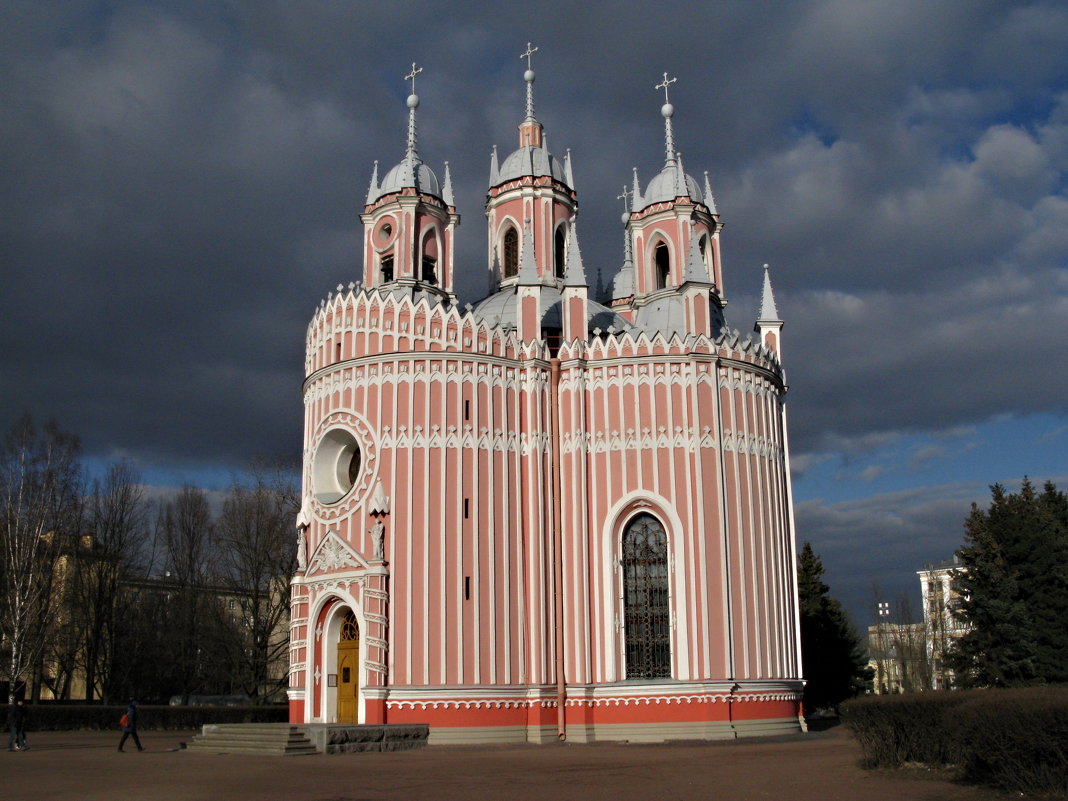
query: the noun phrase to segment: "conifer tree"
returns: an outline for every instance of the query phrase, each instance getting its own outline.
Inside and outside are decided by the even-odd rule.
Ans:
[[[1068,681],[1068,633],[1064,622],[1068,617],[1068,498],[1049,482],[1040,494],[1026,477],[1019,493],[1007,493],[1002,485],[991,486],[992,502],[986,511],[974,504],[965,525],[965,544],[956,552],[962,567],[956,579],[961,604],[956,614],[967,630],[951,650],[950,659],[959,686],[1022,686],[1039,683]]]
[[[807,682],[804,694],[804,707],[807,715],[820,708],[835,707],[842,701],[860,692],[869,677],[870,673],[856,633],[840,603],[829,595],[829,588],[822,580],[824,569],[821,561],[812,548],[807,541],[803,546],[798,562],[798,583],[803,673]]]

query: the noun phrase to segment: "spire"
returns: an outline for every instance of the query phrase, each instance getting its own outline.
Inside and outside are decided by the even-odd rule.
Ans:
[[[691,233],[689,253],[684,276],[684,282],[695,282],[708,283],[709,281],[704,263],[698,243],[698,238],[696,233]]]
[[[531,228],[531,221],[528,217],[524,222],[523,237],[523,243],[520,256],[518,274],[518,284],[523,285],[533,285],[538,283],[537,267],[534,256],[533,235]]]
[[[628,224],[630,219],[630,209],[633,208],[628,202],[631,195],[637,192],[637,173],[635,167],[635,189],[630,191],[624,186],[621,195],[616,197],[624,202],[624,210],[621,217],[621,221],[624,227],[624,245],[625,263],[629,264],[632,263],[632,258],[631,241],[628,228]]]
[[[378,160],[375,160],[371,179],[367,195],[366,205],[371,205],[378,196]]]
[[[682,157],[682,153],[677,153],[676,156],[677,161],[675,173],[675,197],[689,197],[689,190],[686,179],[686,175],[683,168]]]
[[[781,322],[774,299],[770,277],[769,268],[768,264],[764,264],[764,279],[760,310],[758,320],[762,322]]]
[[[716,208],[715,199],[710,184],[708,173],[706,170],[704,173],[704,202],[713,216],[719,214]]]
[[[630,209],[628,200],[632,193],[624,185],[622,194],[616,198],[624,201],[624,209],[621,219],[624,229],[624,263],[620,271],[613,280],[612,287],[611,299],[627,298],[634,294],[634,273],[630,232],[628,225],[630,218]],[[637,172],[635,167],[634,194],[638,192]]]
[[[455,203],[452,184],[449,162],[445,160],[444,165],[444,177],[443,194],[442,198],[446,206],[455,207]]]
[[[413,61],[410,73],[405,76],[405,80],[411,80],[412,84],[411,93],[407,99],[407,104],[409,111],[409,115],[406,152],[405,161],[411,164],[418,160],[417,146],[416,113],[419,103],[419,99],[415,92],[415,77],[424,70],[417,67]]]
[[[499,170],[498,155],[496,145],[494,145],[492,151],[491,157],[490,180],[490,185],[495,186],[499,181]]]
[[[669,78],[667,72],[663,72],[663,81],[655,86],[654,89],[663,89],[665,93],[665,102],[661,110],[662,115],[665,120],[665,139],[666,165],[671,165],[675,163],[675,148],[672,125],[671,121],[674,111],[673,105],[669,102],[668,89],[669,85],[677,81],[677,78]]]
[[[633,166],[633,184],[630,211],[640,211],[643,201],[642,197],[637,168]]]
[[[575,186],[572,170],[571,152],[569,147],[565,153],[564,167],[566,184],[574,190]]]
[[[564,286],[587,286],[587,279],[582,261],[578,240],[575,217],[571,221],[564,279]]]
[[[537,51],[538,47],[534,46],[528,41],[526,52],[520,55],[520,58],[526,58],[527,62],[527,68],[524,74],[524,79],[526,83],[526,113],[525,122],[536,122],[534,111],[533,86],[535,78],[535,73],[532,68],[531,59],[533,53]]]

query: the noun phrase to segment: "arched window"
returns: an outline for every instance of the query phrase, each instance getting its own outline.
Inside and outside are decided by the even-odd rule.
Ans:
[[[565,239],[564,226],[562,225],[556,229],[554,240],[554,273],[556,277],[563,278],[565,273],[565,263],[566,259],[565,252]]]
[[[517,231],[512,227],[508,227],[503,238],[503,257],[502,262],[503,276],[506,278],[518,275],[519,245]]]
[[[627,527],[622,540],[622,560],[624,604],[626,675],[628,679],[666,678],[671,676],[670,643],[670,614],[668,576],[667,539],[663,525],[651,515],[641,514],[634,518]]]
[[[391,255],[381,257],[380,266],[380,279],[381,283],[387,283],[393,281],[394,277],[394,260],[392,255]]]
[[[420,275],[422,281],[432,285],[437,285],[438,281],[437,271],[436,267],[438,258],[438,240],[432,231],[424,237],[421,256]]]
[[[427,283],[433,285],[437,285],[436,260],[434,257],[424,254],[422,260],[422,280]]]
[[[705,269],[708,273],[708,280],[712,281],[716,280],[716,269],[714,269],[714,262],[716,262],[716,257],[712,248],[712,241],[708,234],[704,234],[701,238],[701,255],[705,263]]]
[[[656,289],[663,289],[667,287],[670,273],[670,252],[666,243],[661,242],[654,248],[654,264]]]

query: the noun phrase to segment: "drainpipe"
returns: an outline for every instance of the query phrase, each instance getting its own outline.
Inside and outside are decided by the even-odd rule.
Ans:
[[[566,740],[566,718],[565,714],[566,696],[564,649],[564,637],[562,546],[560,452],[560,410],[559,405],[560,359],[554,356],[550,361],[550,387],[551,467],[553,486],[553,532],[554,554],[554,605],[557,694],[557,736],[560,741]]]

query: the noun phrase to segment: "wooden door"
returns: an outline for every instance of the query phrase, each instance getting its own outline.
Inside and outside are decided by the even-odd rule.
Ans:
[[[337,723],[358,723],[359,654],[359,630],[354,614],[349,610],[342,625],[340,640],[338,644],[337,672]]]

